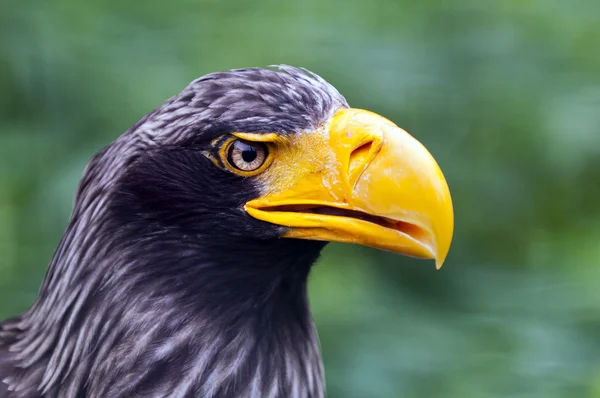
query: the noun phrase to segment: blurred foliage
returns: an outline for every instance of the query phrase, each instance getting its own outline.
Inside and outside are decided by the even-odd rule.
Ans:
[[[31,305],[52,254],[67,223],[77,182],[88,159],[142,116],[200,75],[217,70],[284,63],[307,67],[331,81],[353,105],[386,115],[421,140],[439,161],[451,187],[456,211],[456,234],[449,258],[442,271],[435,271],[433,264],[354,246],[330,245],[311,276],[311,300],[322,343],[330,396],[350,398],[377,397],[600,397],[600,56],[600,1],[512,0],[407,1],[382,0],[228,1],[124,2],[120,0],[3,0],[0,4],[0,317],[14,315]]]

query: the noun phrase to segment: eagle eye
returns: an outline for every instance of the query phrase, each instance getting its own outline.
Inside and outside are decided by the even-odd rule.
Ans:
[[[266,162],[268,155],[268,150],[266,145],[262,142],[254,142],[238,139],[236,139],[229,144],[227,152],[227,161],[232,168],[246,173],[258,171]]]

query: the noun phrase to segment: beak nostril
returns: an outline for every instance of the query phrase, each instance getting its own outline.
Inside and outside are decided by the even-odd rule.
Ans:
[[[350,155],[349,168],[349,174],[353,175],[357,172],[362,172],[364,168],[370,159],[372,155],[372,148],[374,144],[374,141],[369,141],[359,146],[352,151]]]

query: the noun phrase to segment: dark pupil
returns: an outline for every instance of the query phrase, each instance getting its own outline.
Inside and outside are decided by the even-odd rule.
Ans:
[[[253,161],[257,158],[257,154],[256,149],[250,146],[246,145],[244,145],[242,149],[242,158],[245,162],[250,163]]]

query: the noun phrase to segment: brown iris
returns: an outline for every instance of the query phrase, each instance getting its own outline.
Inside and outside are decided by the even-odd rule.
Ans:
[[[266,145],[261,142],[253,142],[242,140],[236,140],[229,145],[227,160],[232,167],[245,172],[251,172],[257,170],[265,163],[268,154]]]

